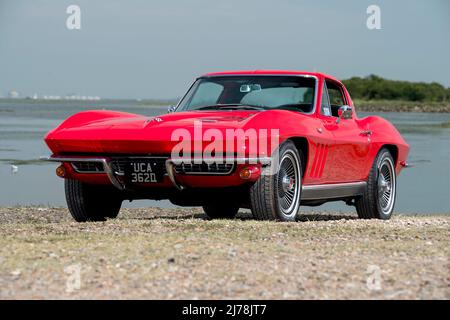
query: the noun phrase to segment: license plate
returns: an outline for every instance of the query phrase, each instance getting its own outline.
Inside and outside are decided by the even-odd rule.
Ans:
[[[162,180],[163,173],[162,172],[161,164],[156,161],[151,160],[131,160],[128,164],[126,168],[125,174],[126,178],[129,183],[137,184],[142,183],[156,183]]]

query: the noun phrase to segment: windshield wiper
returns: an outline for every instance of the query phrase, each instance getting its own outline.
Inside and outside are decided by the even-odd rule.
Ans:
[[[214,104],[216,105],[211,105],[205,106],[195,109],[196,110],[218,109],[238,109],[257,110],[265,110],[265,108],[261,106],[257,106],[244,104]]]

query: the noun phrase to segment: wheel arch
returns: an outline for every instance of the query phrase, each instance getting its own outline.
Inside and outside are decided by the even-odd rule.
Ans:
[[[290,137],[289,140],[291,140],[294,144],[296,148],[302,152],[303,159],[302,160],[302,169],[303,173],[306,171],[307,165],[308,156],[309,146],[307,138],[303,137]]]
[[[391,154],[394,160],[394,164],[396,165],[398,160],[398,155],[399,153],[398,146],[397,146],[393,144],[385,144],[380,147],[380,151],[382,148],[386,148]]]

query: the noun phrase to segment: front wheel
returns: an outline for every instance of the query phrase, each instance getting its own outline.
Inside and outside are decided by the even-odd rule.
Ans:
[[[364,193],[361,197],[357,198],[355,203],[357,212],[360,218],[369,219],[375,218],[385,220],[390,219],[394,208],[396,193],[396,177],[394,160],[388,149],[384,148],[379,151],[379,152],[370,171],[366,189]]]
[[[293,221],[297,219],[300,204],[302,183],[302,151],[297,149],[292,141],[288,140],[279,147],[277,156],[273,158],[273,162],[270,167],[264,168],[261,176],[250,189],[250,205],[253,216],[257,219],[262,220],[270,220]]]
[[[102,221],[108,218],[116,218],[121,208],[122,199],[118,191],[111,187],[107,186],[86,184],[76,180],[66,179],[65,182],[65,189],[66,199],[70,213],[77,222],[96,221]]]

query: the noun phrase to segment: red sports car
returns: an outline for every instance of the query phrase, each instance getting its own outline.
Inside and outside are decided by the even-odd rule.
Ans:
[[[358,118],[350,96],[343,84],[333,77],[320,73],[266,70],[210,73],[198,78],[175,107],[168,108],[170,113],[156,117],[112,111],[88,111],[75,114],[47,134],[45,141],[53,153],[47,160],[61,162],[55,173],[65,179],[65,191],[69,210],[76,221],[100,220],[117,217],[123,200],[144,199],[167,199],[179,206],[201,206],[210,218],[231,218],[242,208],[249,208],[256,219],[294,221],[300,215],[299,205],[317,206],[326,202],[340,200],[355,207],[360,218],[389,219],[393,211],[396,194],[396,178],[406,163],[409,146],[391,123],[378,116]]]

